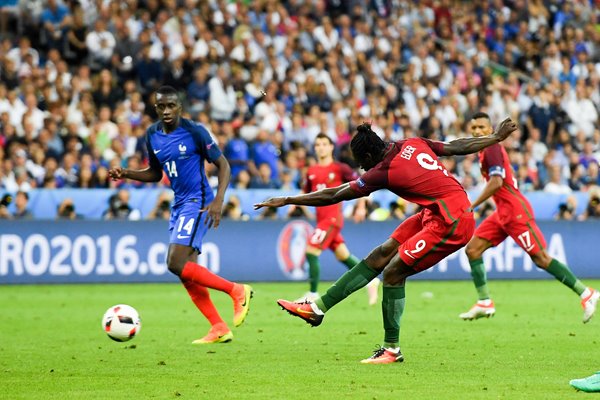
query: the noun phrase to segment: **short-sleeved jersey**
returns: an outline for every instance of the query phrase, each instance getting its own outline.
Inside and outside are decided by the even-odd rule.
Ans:
[[[350,184],[353,190],[363,195],[367,195],[380,189],[387,189],[408,201],[413,202],[439,215],[449,224],[453,223],[469,208],[470,204],[466,192],[460,184],[443,166],[437,156],[444,154],[443,143],[421,138],[412,138],[388,144],[382,161]]]
[[[221,156],[221,152],[205,127],[186,119],[181,118],[179,126],[170,133],[165,133],[161,122],[157,122],[149,127],[146,133],[146,144],[149,155],[150,167],[155,168],[162,168],[165,172],[170,181],[171,187],[175,195],[174,206],[177,206],[187,201],[197,201],[204,207],[215,198],[206,176],[204,161],[214,162]]]
[[[326,188],[336,187],[344,183],[352,181],[358,178],[358,174],[348,165],[340,162],[334,162],[327,165],[314,165],[308,168],[305,183],[303,189],[306,193],[312,192]],[[332,221],[338,226],[343,226],[342,205],[339,203],[333,205],[325,206],[316,208],[317,223],[327,220]]]
[[[482,174],[487,181],[493,176],[500,176],[503,182],[501,188],[492,196],[498,210],[500,221],[504,223],[513,219],[524,220],[534,219],[534,214],[531,205],[525,197],[518,189],[517,181],[514,176],[507,152],[501,144],[495,144],[479,152],[479,158]]]

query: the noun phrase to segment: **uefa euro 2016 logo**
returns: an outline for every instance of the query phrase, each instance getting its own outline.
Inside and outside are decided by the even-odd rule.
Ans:
[[[307,278],[307,273],[308,269],[305,256],[306,244],[313,230],[312,226],[306,222],[301,220],[295,220],[286,224],[280,232],[277,243],[277,257],[279,266],[282,272],[289,278],[293,280],[303,280]]]

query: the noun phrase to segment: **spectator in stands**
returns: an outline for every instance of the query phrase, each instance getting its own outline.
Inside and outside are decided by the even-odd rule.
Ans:
[[[208,83],[209,91],[210,118],[218,122],[230,121],[233,117],[236,106],[236,94],[230,80],[230,73],[225,65],[218,66],[218,68],[214,77],[210,79]]]
[[[101,69],[101,68],[108,67],[116,45],[116,41],[114,35],[106,29],[106,24],[103,19],[100,18],[95,21],[94,29],[87,33],[85,42],[88,51],[91,69],[97,71]]]
[[[239,173],[248,170],[249,150],[247,142],[240,137],[240,132],[239,128],[241,123],[237,120],[233,122],[234,135],[226,144],[223,152],[231,167],[232,180],[235,182]]]
[[[187,88],[187,99],[190,103],[190,111],[193,115],[205,110],[210,94],[209,83],[208,64],[203,64],[194,70],[194,78]]]
[[[26,191],[17,191],[15,198],[15,210],[13,214],[13,219],[32,219],[33,215],[28,208],[29,196]]]
[[[243,170],[238,173],[238,174],[236,179],[234,183],[234,188],[239,189],[248,189],[250,185],[251,180],[251,176],[247,170]]]
[[[550,170],[550,174],[549,181],[544,187],[544,192],[555,194],[571,194],[572,191],[570,187],[564,183],[562,178],[561,169],[559,165],[553,165]]]
[[[75,64],[83,60],[87,60],[88,54],[88,48],[86,43],[86,39],[88,34],[88,28],[84,19],[85,17],[83,8],[79,6],[74,9],[72,23],[67,33],[66,50],[65,58],[71,63]]]
[[[268,163],[263,163],[259,165],[258,171],[258,175],[253,177],[250,182],[249,187],[251,189],[277,189],[280,185],[278,181],[272,179],[271,168]]]
[[[46,5],[41,14],[42,29],[41,32],[41,43],[45,45],[48,49],[64,49],[66,34],[71,22],[68,8],[64,5],[59,3],[58,0],[48,0]]]

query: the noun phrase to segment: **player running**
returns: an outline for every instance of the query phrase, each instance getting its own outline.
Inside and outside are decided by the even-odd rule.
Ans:
[[[314,301],[318,296],[318,287],[320,276],[320,267],[319,256],[325,248],[333,251],[336,258],[350,269],[356,265],[360,260],[351,253],[346,245],[341,232],[344,222],[341,204],[335,204],[316,208],[317,227],[308,241],[305,255],[309,265],[309,291],[298,300]],[[314,144],[314,149],[317,160],[317,164],[310,166],[307,171],[303,192],[308,193],[327,188],[335,187],[343,183],[352,181],[358,178],[358,174],[348,165],[334,160],[333,154],[334,144],[330,137],[323,133],[319,133],[316,137]],[[379,279],[375,279],[367,285],[369,301],[370,306],[377,303]]]
[[[167,261],[168,269],[180,278],[193,302],[210,323],[211,327],[207,335],[193,342],[195,344],[220,343],[232,341],[233,335],[227,324],[223,321],[211,300],[207,287],[227,293],[232,298],[234,307],[234,327],[242,324],[248,312],[252,291],[250,286],[234,283],[222,278],[196,263],[201,249],[203,238],[209,228],[219,226],[225,191],[230,181],[230,166],[205,127],[181,117],[182,105],[176,90],[169,86],[163,86],[156,91],[155,108],[160,120],[149,127],[146,133],[146,144],[149,156],[149,166],[142,170],[131,170],[118,167],[110,170],[109,175],[114,179],[132,179],[145,182],[157,182],[162,179],[164,169],[176,197],[172,208],[169,228],[170,240]],[[205,159],[218,167],[218,186],[216,196],[212,192],[204,168]]]
[[[475,223],[466,193],[460,184],[445,169],[437,157],[473,153],[503,140],[516,129],[515,123],[508,118],[501,123],[494,134],[479,138],[464,138],[445,143],[419,138],[412,138],[392,143],[385,143],[371,129],[369,124],[361,124],[351,142],[352,152],[356,160],[366,172],[357,180],[335,187],[297,196],[272,198],[254,205],[256,209],[263,207],[278,207],[290,204],[317,206],[324,206],[365,196],[379,189],[387,189],[405,199],[423,207],[422,211],[401,223],[387,241],[374,249],[368,256],[347,272],[330,287],[324,295],[313,302],[292,302],[278,299],[279,305],[293,315],[301,318],[313,326],[320,325],[326,312],[354,292],[364,286],[383,271],[383,293],[382,308],[384,331],[384,343],[372,356],[360,362],[371,364],[384,364],[404,361],[399,345],[400,322],[405,303],[405,278],[427,269],[465,245],[473,234]]]
[[[585,286],[573,273],[568,266],[549,256],[546,250],[546,242],[542,233],[536,223],[531,205],[518,188],[507,153],[501,145],[497,144],[487,148],[479,153],[481,169],[487,183],[481,194],[471,205],[471,209],[475,209],[490,197],[494,199],[497,208],[495,212],[483,221],[476,230],[474,236],[465,248],[471,268],[471,273],[478,295],[478,300],[470,310],[458,316],[466,321],[495,315],[495,307],[489,292],[482,255],[488,248],[497,246],[509,236],[527,253],[538,267],[545,270],[580,296],[583,309],[583,322],[587,323],[594,314],[600,294],[597,290]],[[487,114],[480,112],[472,116],[469,128],[473,137],[485,137],[493,132],[490,119]]]

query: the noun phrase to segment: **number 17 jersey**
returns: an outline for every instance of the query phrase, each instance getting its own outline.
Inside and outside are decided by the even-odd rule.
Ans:
[[[495,144],[479,152],[479,158],[482,174],[487,182],[493,176],[499,176],[502,180],[502,186],[492,197],[496,205],[499,219],[501,223],[506,223],[512,220],[528,221],[534,219],[533,209],[528,201],[519,190],[517,186],[517,180],[515,179],[508,155],[504,147],[499,144]]]

